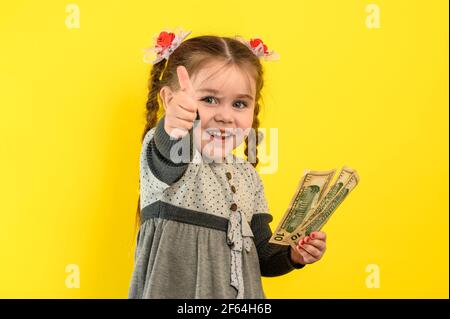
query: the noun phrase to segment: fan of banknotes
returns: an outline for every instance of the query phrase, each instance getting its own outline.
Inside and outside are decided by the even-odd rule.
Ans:
[[[359,177],[355,169],[344,166],[334,184],[329,189],[328,187],[335,173],[336,169],[325,171],[318,171],[306,170],[289,205],[289,206],[276,230],[273,234],[269,242],[282,245],[290,245],[295,247],[301,237],[307,236],[312,232],[321,230],[336,209],[354,188],[355,188],[359,181]]]

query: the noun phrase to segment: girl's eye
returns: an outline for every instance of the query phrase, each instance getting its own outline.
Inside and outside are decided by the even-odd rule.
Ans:
[[[210,96],[207,96],[203,98],[202,97],[201,101],[204,101],[208,103],[208,104],[212,104],[208,102],[212,100],[210,99],[213,99],[217,101],[214,97]]]
[[[214,104],[210,102],[213,100],[216,102],[217,105],[219,103],[218,99],[213,96],[208,96],[204,97],[200,100],[205,102],[208,104]],[[235,101],[237,102],[233,105],[238,109],[242,109],[246,107],[247,107],[247,103],[243,101],[239,100],[240,101]]]
[[[247,103],[243,101],[237,101],[237,103],[241,103],[242,106],[240,107],[236,107],[240,109],[247,107]]]

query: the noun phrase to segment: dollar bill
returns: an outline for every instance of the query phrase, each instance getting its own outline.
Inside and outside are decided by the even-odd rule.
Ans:
[[[273,234],[269,242],[284,245],[289,245],[289,243],[286,239],[290,233],[296,230],[310,210],[315,207],[322,198],[324,193],[328,186],[336,170],[334,169],[327,171],[316,171],[306,170],[298,185],[297,189],[289,205],[289,206],[276,230]]]
[[[345,184],[320,212],[310,219],[308,222],[301,225],[292,233],[291,233],[287,239],[287,241],[290,245],[295,247],[297,244],[299,239],[304,236],[308,236],[311,232],[318,231],[322,228],[336,209],[356,186],[359,182],[359,177],[356,171],[353,172],[348,180]]]
[[[312,208],[304,219],[301,225],[296,227],[300,227],[306,224],[313,218],[317,215],[321,213],[331,200],[342,188],[349,180],[353,173],[357,172],[350,167],[344,166],[338,176],[335,182],[320,201],[317,206],[313,210]]]

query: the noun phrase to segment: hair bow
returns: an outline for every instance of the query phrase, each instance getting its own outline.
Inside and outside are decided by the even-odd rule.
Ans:
[[[153,41],[154,45],[148,48],[142,49],[145,53],[143,59],[145,63],[155,64],[164,59],[167,59],[191,32],[192,31],[185,31],[180,27],[176,27],[174,30],[167,28],[159,33],[161,34],[153,36]],[[260,38],[253,38],[248,41],[241,36],[235,36],[235,39],[246,45],[257,57],[262,58],[267,61],[272,61],[279,60],[280,58],[279,54],[273,50],[269,51],[267,47]]]
[[[267,45],[259,38],[253,38],[249,40],[249,41],[244,38],[241,36],[235,36],[235,39],[246,45],[257,57],[262,58],[267,61],[275,61],[280,59],[280,55],[276,52],[273,50],[269,51]]]
[[[145,53],[143,59],[145,63],[155,64],[159,62],[164,59],[168,59],[170,55],[183,41],[192,31],[184,31],[180,26],[172,30],[168,28],[153,37],[153,41],[154,45],[151,47],[142,49]]]

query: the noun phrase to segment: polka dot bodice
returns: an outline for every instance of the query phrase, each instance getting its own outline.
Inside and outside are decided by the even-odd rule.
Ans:
[[[234,202],[245,217],[249,223],[254,213],[263,213],[268,212],[266,200],[264,196],[263,187],[259,175],[250,163],[231,154],[227,156],[225,163],[209,163],[202,161],[198,153],[192,162],[188,164],[186,171],[180,179],[170,186],[156,178],[152,173],[147,162],[146,153],[146,146],[151,138],[154,128],[147,133],[144,139],[143,148],[141,152],[141,209],[159,200],[181,207],[226,218],[230,216],[230,205]],[[227,172],[231,173],[232,179],[236,192],[232,193],[231,186],[226,176]]]

